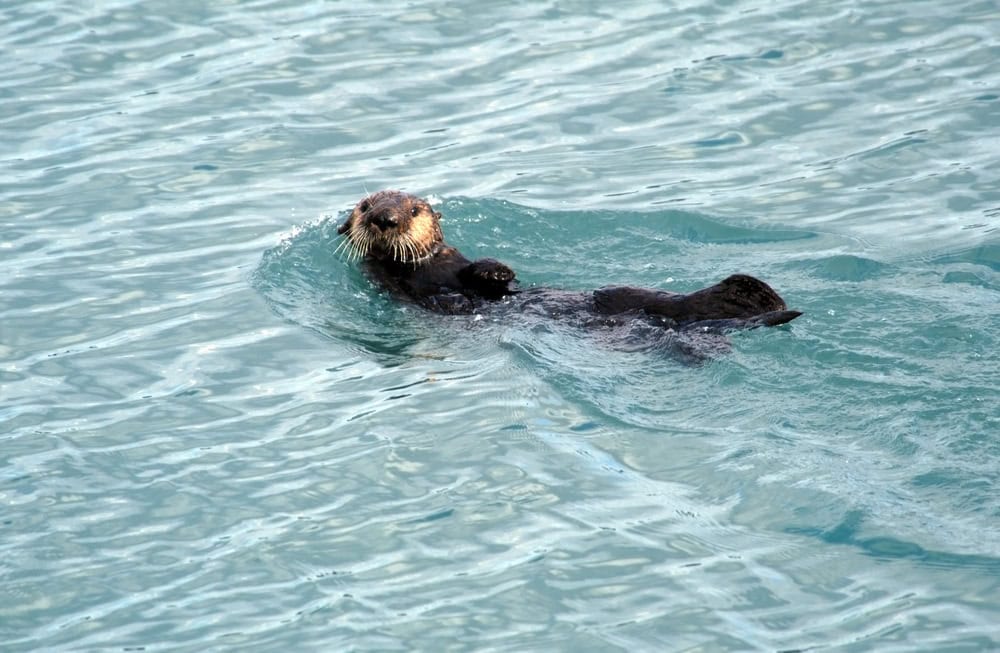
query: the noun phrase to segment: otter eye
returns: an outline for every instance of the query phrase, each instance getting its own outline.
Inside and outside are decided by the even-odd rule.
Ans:
[[[368,200],[364,200],[359,207],[361,212],[363,213],[367,212],[370,208],[370,204]]]
[[[412,217],[415,217],[419,214],[420,210],[417,206],[412,206],[410,212]]]

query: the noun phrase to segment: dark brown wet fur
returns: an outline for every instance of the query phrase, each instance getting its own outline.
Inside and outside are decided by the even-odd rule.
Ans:
[[[502,304],[565,319],[572,319],[586,325],[619,325],[637,316],[669,328],[697,328],[716,331],[784,324],[802,313],[788,310],[784,301],[769,285],[749,275],[732,275],[710,287],[687,294],[623,286],[607,287],[584,293],[542,288],[519,289],[512,269],[490,257],[471,261],[444,241],[439,214],[423,199],[399,191],[385,190],[370,195],[360,201],[337,232],[346,236],[345,245],[353,257],[361,258],[370,276],[381,286],[400,297],[441,313],[476,313],[507,298]]]

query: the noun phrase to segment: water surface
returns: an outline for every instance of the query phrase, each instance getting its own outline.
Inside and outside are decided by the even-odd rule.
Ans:
[[[990,2],[639,2],[613,9],[594,2],[500,3],[131,3],[0,3],[0,299],[0,639],[10,651],[419,650],[992,650],[1000,647],[1000,400],[1000,184],[999,14]],[[497,256],[525,282],[581,290],[618,282],[689,292],[739,270],[764,278],[805,315],[786,327],[735,334],[731,351],[694,366],[658,351],[613,349],[571,325],[433,316],[385,298],[336,249],[336,222],[365,192],[398,187],[433,199],[450,241],[471,256]]]

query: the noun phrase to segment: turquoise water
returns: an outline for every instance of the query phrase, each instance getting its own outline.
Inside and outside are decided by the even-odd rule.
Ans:
[[[690,2],[396,3],[0,2],[0,547],[0,642],[4,651],[681,650],[985,651],[1000,648],[1000,117],[1000,12],[993,2]],[[495,256],[515,267],[524,283],[584,289],[615,282],[691,291],[739,270],[768,280],[803,316],[787,327],[734,334],[731,351],[694,366],[657,351],[615,349],[570,325],[432,316],[382,297],[335,248],[337,219],[367,191],[396,186],[434,199],[450,241],[471,256]]]

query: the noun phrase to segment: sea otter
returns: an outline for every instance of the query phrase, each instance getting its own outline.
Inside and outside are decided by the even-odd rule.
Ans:
[[[671,329],[697,329],[719,332],[724,330],[785,324],[802,314],[788,309],[783,299],[769,285],[749,275],[735,274],[710,287],[687,294],[623,286],[604,287],[588,293],[532,287],[523,289],[517,284],[514,271],[492,257],[471,261],[445,242],[440,225],[441,213],[434,211],[426,200],[400,191],[382,190],[360,200],[337,232],[347,238],[338,249],[346,247],[353,258],[361,258],[371,278],[394,295],[436,312],[456,314],[480,313],[499,305],[578,321],[582,324],[617,326],[637,318]]]

